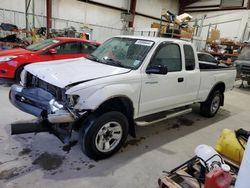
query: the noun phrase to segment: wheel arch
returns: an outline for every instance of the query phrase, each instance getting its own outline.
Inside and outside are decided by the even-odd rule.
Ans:
[[[214,91],[219,90],[221,91],[222,95],[221,106],[225,105],[224,104],[224,93],[226,89],[226,86],[224,82],[219,82],[215,84],[210,91],[208,97],[207,95],[206,101],[210,98]]]
[[[129,134],[134,137],[136,137],[135,129],[134,114],[134,108],[132,100],[126,96],[122,95],[116,95],[118,96],[113,96],[113,97],[106,100],[102,103],[99,106],[94,112],[101,113],[109,111],[113,111],[116,110],[122,113],[128,118],[129,128]]]

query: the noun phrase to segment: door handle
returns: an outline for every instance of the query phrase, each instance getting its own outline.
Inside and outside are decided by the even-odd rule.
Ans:
[[[183,82],[184,80],[183,76],[182,78],[181,76],[179,79],[178,77],[178,82]]]

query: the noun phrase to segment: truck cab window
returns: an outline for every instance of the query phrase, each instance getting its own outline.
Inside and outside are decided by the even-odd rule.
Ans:
[[[151,62],[150,66],[159,65],[168,67],[168,72],[172,72],[181,71],[182,67],[181,60],[181,56],[180,49],[179,45],[175,44],[161,44],[158,48]]]
[[[187,71],[190,71],[195,69],[195,58],[193,48],[189,45],[184,45],[185,62],[185,66]]]

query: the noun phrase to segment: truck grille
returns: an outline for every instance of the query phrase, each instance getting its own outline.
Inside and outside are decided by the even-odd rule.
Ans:
[[[65,89],[60,88],[50,84],[29,73],[27,73],[26,82],[26,86],[27,88],[34,87],[40,88],[50,93],[54,96],[57,101],[66,101],[66,98]]]
[[[242,65],[241,68],[241,73],[246,74],[250,74],[250,66],[246,65]]]

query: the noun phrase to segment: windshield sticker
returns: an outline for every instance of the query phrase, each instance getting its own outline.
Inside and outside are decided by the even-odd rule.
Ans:
[[[153,42],[152,41],[138,40],[134,43],[138,45],[151,46],[153,45]]]

